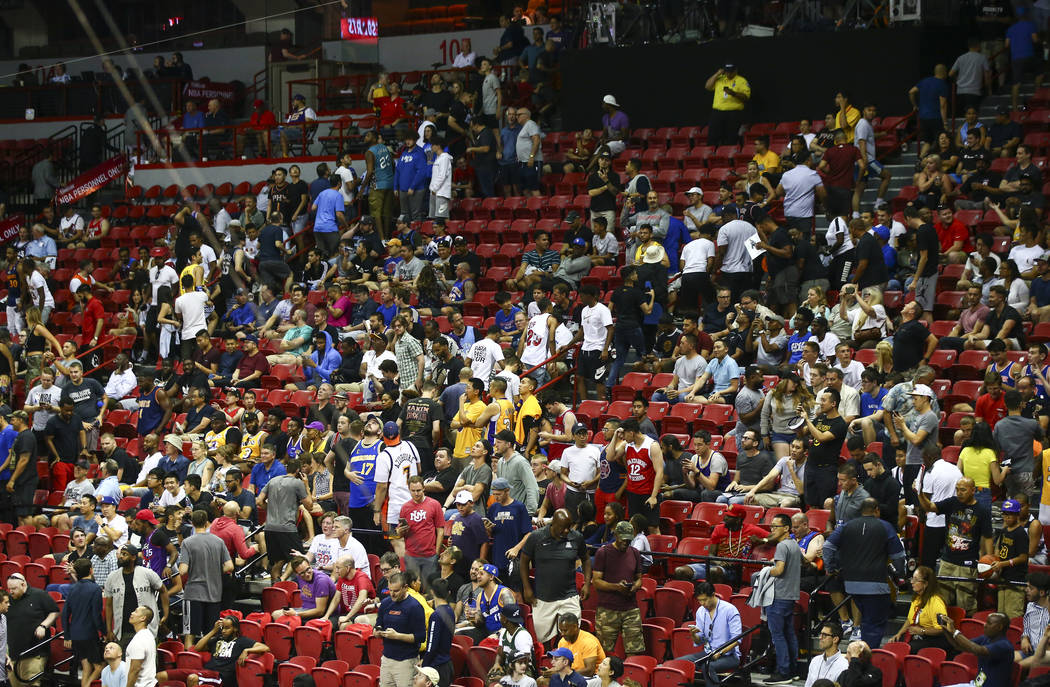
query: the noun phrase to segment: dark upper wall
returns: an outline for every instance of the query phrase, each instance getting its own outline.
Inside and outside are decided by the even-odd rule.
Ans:
[[[752,99],[746,121],[767,122],[819,117],[834,110],[834,95],[838,89],[848,89],[855,105],[871,99],[884,114],[903,114],[910,109],[906,91],[941,61],[949,65],[965,50],[965,36],[959,31],[903,29],[794,34],[773,38],[749,38],[696,45],[660,45],[643,48],[598,48],[566,53],[562,60],[563,89],[561,95],[566,129],[599,126],[601,97],[612,92],[629,115],[632,128],[707,124],[713,95],[702,87],[706,79],[726,61],[732,61],[752,86]]]

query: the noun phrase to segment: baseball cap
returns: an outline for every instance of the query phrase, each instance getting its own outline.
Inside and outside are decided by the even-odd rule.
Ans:
[[[245,295],[249,293],[248,289],[247,289],[243,287],[238,287],[235,292],[235,295]]]
[[[374,225],[376,220],[370,215],[362,215],[359,221],[360,223],[365,224]]]
[[[692,194],[702,195],[703,193],[702,189],[698,187],[694,186],[689,189],[686,193],[687,195]]]
[[[750,376],[754,374],[760,374],[762,369],[757,366],[753,364],[749,365],[745,368],[745,376]]]
[[[293,95],[293,100],[297,100],[304,101],[304,103],[306,99],[304,95],[300,93],[297,93]]]
[[[325,425],[318,421],[314,421],[306,425],[306,429],[310,429],[314,430],[323,431],[325,430]]]
[[[406,223],[406,224],[410,223],[409,217],[405,214],[401,214],[396,218],[396,222],[399,223]]]
[[[1008,499],[1003,502],[1001,509],[1002,513],[1021,513],[1021,505],[1019,501],[1012,499]]]
[[[581,237],[576,237],[571,242],[573,246],[586,246],[586,240]]]
[[[603,103],[619,108],[618,102],[614,95],[608,94],[603,97]]]
[[[524,619],[520,607],[516,604],[507,604],[501,608],[501,615],[509,621],[519,625],[524,625]],[[516,654],[512,661],[518,659]]]
[[[602,150],[599,155],[599,157],[604,158],[610,158],[610,160],[612,156],[609,150]]]
[[[131,543],[127,543],[120,548],[133,556],[138,556],[140,551],[139,547]]]
[[[85,460],[79,460],[75,463],[75,467],[78,468],[88,470],[91,465],[89,461]]]
[[[924,396],[933,399],[936,397],[933,391],[929,386],[922,384],[916,384],[913,389],[909,394],[913,396]]]
[[[456,236],[453,241],[456,245],[462,244],[466,244],[466,238],[462,236]]]
[[[253,107],[259,107],[265,104],[263,100],[261,99],[255,99],[253,102]]]
[[[490,486],[491,490],[497,490],[508,489],[510,488],[510,484],[508,480],[499,476],[498,478],[493,479]]]
[[[630,522],[624,520],[617,523],[614,528],[614,532],[617,539],[621,541],[632,541],[635,535],[634,529]]]
[[[402,244],[401,239],[394,238],[390,238],[386,243],[386,248],[400,248]]]
[[[583,423],[577,422],[572,428],[572,434],[575,434],[583,432],[588,432],[589,428]]]
[[[731,506],[722,514],[726,517],[736,517],[743,518],[747,516],[747,511],[740,504],[736,504]]]
[[[1047,251],[1034,260],[1037,261],[1050,262],[1050,251]]]
[[[150,257],[166,257],[167,253],[167,249],[160,247],[155,247],[150,250]]]
[[[15,410],[9,414],[10,419],[17,418],[23,421],[28,421],[29,417],[28,413],[23,410]]]
[[[580,218],[580,214],[574,210],[567,213],[565,217],[565,221],[570,223]]]
[[[495,577],[498,577],[499,571],[497,567],[491,563],[487,563],[482,566],[482,570],[487,573]]]
[[[8,419],[12,413],[12,409],[6,404],[2,404],[4,405],[0,405],[0,417],[3,417],[4,419]]]
[[[736,68],[735,64],[731,62],[726,62],[723,68],[728,71],[733,70],[737,69]]]
[[[555,657],[559,657],[564,658],[571,662],[575,661],[574,660],[574,656],[572,651],[565,647],[561,647],[548,652],[547,656],[552,658]]]
[[[334,394],[333,393],[333,398],[346,400],[348,399],[348,395],[346,393],[342,392],[338,392]]]
[[[256,335],[250,334],[246,335],[244,340],[257,343],[258,339]]]
[[[427,677],[431,684],[436,685],[440,684],[440,676],[437,670],[431,667],[417,667],[417,672]]]
[[[996,108],[996,114],[1003,115],[1009,115],[1011,112],[1011,108],[1005,105],[1001,105]]]
[[[234,226],[238,227],[242,226],[241,220],[237,219],[238,218],[233,218],[228,222],[228,226]]]
[[[107,497],[103,497],[100,503],[103,505],[112,505],[116,506],[119,502],[115,497],[109,496],[105,496]]]
[[[456,496],[454,502],[457,505],[462,504],[473,503],[474,499],[470,491],[468,490],[461,490]]]
[[[399,437],[400,429],[395,421],[387,421],[383,427],[383,434],[385,438],[390,439]]]
[[[517,440],[513,431],[508,429],[504,429],[497,433],[495,438],[502,441],[513,443]]]
[[[555,472],[560,472],[562,467],[562,463],[559,459],[555,459],[547,464],[549,469]]]
[[[147,509],[140,509],[136,514],[135,519],[137,520],[149,522],[155,526],[160,525],[155,515],[151,510]]]
[[[890,229],[882,225],[878,225],[873,230],[876,237],[887,242],[890,238]]]

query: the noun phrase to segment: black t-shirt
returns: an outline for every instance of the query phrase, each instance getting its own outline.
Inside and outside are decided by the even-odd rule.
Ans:
[[[769,236],[768,244],[776,248],[793,247],[791,258],[784,258],[777,256],[770,252],[766,254],[767,263],[770,274],[773,275],[789,267],[795,263],[795,254],[794,247],[788,232],[786,226],[780,226]]]
[[[130,573],[122,572],[124,580],[124,594],[121,624],[122,624],[122,636],[126,637],[134,635],[135,631],[130,622],[130,615],[138,607],[138,600],[133,581],[134,575],[134,570]]]
[[[65,422],[60,415],[55,414],[48,421],[45,428],[45,435],[50,437],[62,462],[67,463],[75,463],[80,450],[80,431],[82,427],[81,421],[73,415],[69,422]]]
[[[819,468],[837,465],[843,442],[846,436],[848,426],[841,416],[830,419],[823,415],[819,415],[813,423],[816,428],[822,431],[830,432],[834,435],[834,439],[826,442],[813,440],[810,452],[809,463],[814,468]]]
[[[448,263],[449,269],[454,273],[456,266],[461,262],[466,262],[470,269],[470,273],[476,278],[480,273],[480,259],[476,254],[469,252],[465,254],[459,254],[454,252],[450,255]]]
[[[590,198],[590,210],[597,212],[616,211],[616,194],[607,190],[599,194]],[[599,177],[597,172],[593,172],[588,178],[588,189],[591,190],[605,186],[607,182],[603,180]],[[618,174],[610,169],[608,173],[608,180],[618,189],[622,188]]]
[[[432,429],[434,420],[440,419],[440,405],[437,400],[431,398],[419,397],[407,401],[402,408],[400,418],[402,422],[401,434],[418,448],[421,456],[432,451]]]
[[[716,302],[709,302],[705,307],[703,318],[703,328],[704,332],[711,334],[725,330],[727,328],[726,321],[728,314],[734,310],[728,309],[724,311],[719,310]]]
[[[587,242],[588,248],[591,244],[593,239],[593,233],[591,229],[583,223],[578,229],[574,229],[570,228],[565,234],[564,243],[568,245],[576,238],[582,238]]]
[[[548,526],[533,532],[522,549],[521,554],[528,557],[533,568],[543,573],[536,575],[534,590],[536,598],[545,601],[555,601],[565,599],[577,593],[575,579],[576,560],[588,556],[587,547],[582,534],[574,530],[569,530],[563,539],[553,537]]]
[[[895,527],[897,526],[898,507],[901,496],[901,484],[888,472],[884,472],[876,478],[869,478],[862,484],[871,497],[878,501],[880,508],[880,517]]]
[[[648,297],[636,286],[621,286],[614,291],[611,297],[611,302],[615,310],[615,329],[623,330],[641,328],[643,317],[641,306],[644,302],[648,302]]]
[[[975,567],[980,554],[980,542],[983,537],[989,537],[993,535],[991,516],[989,510],[978,502],[968,505],[962,504],[956,496],[935,503],[938,514],[945,515],[947,524],[944,547],[942,557],[944,561],[966,567]]]
[[[986,152],[982,147],[972,148],[965,146],[959,151],[959,157],[963,171],[971,172],[975,171],[977,167],[977,161],[983,158]]]
[[[962,193],[968,196],[971,201],[981,201],[991,196],[986,190],[974,190],[973,186],[977,184],[984,185],[994,188],[998,188],[1002,180],[1002,175],[996,171],[987,170],[983,172],[975,172],[969,176],[962,185],[960,189]]]
[[[661,358],[670,358],[683,332],[680,329],[676,328],[669,332],[658,331],[655,341],[654,350],[655,355]]]
[[[894,369],[901,370],[910,370],[919,364],[925,351],[926,341],[930,332],[922,322],[917,320],[911,320],[901,325],[893,338],[893,353]]]
[[[856,261],[867,260],[868,262],[865,270],[859,281],[858,286],[862,289],[868,286],[888,282],[888,273],[882,251],[875,237],[866,232],[858,241],[856,247]]]
[[[80,385],[75,386],[70,382],[62,389],[61,402],[70,401],[74,404],[74,417],[84,422],[89,422],[95,420],[99,414],[98,404],[105,392],[101,384],[93,379],[85,378]]]
[[[38,475],[35,463],[37,452],[37,442],[35,434],[32,430],[27,429],[19,433],[16,437],[10,452],[12,459],[12,470],[20,455],[28,453],[30,457],[29,465],[24,469],[15,484],[20,487],[38,483]]]
[[[473,157],[473,165],[476,170],[493,171],[497,164],[497,156],[498,144],[490,128],[485,127],[477,136],[473,145],[477,147],[488,147],[488,153],[475,153]]]
[[[105,458],[115,460],[122,469],[122,475],[121,482],[125,484],[135,484],[138,480],[138,476],[140,469],[140,465],[137,460],[129,455],[124,448],[117,447],[110,456]]]
[[[442,471],[429,473],[424,477],[424,481],[434,480],[441,484],[443,491],[439,492],[429,492],[429,495],[440,503],[443,503],[454,486],[458,478],[459,472],[454,466],[452,466]]]
[[[40,644],[33,631],[50,613],[58,613],[59,609],[54,599],[44,590],[30,587],[18,601],[11,599],[10,607],[7,613],[8,629],[8,656],[17,656],[26,650]],[[35,651],[33,655],[46,655],[49,651],[48,646],[44,645]]]
[[[288,207],[291,202],[290,190],[290,186],[287,182],[279,187],[275,184],[270,184],[269,189],[269,212],[280,212],[285,221],[290,221],[293,207]]]
[[[438,113],[449,113],[453,102],[453,97],[450,91],[443,89],[437,92],[430,90],[423,93],[419,98],[419,103],[424,109],[428,108],[432,108]],[[441,118],[439,116],[439,123]]]
[[[350,489],[350,483],[344,472],[349,456],[353,449],[357,445],[357,441],[350,437],[344,438],[339,437],[333,444],[332,449],[334,453],[333,466],[332,472],[333,478],[333,492],[348,492]]]
[[[828,278],[828,267],[822,263],[817,248],[806,239],[804,237],[796,247],[795,258],[803,260],[801,280],[806,281],[824,279]]]
[[[328,429],[334,429],[337,417],[337,410],[334,404],[329,403],[322,409],[316,404],[311,405],[308,414],[307,423],[318,421],[325,425]]]
[[[996,338],[1003,326],[1007,321],[1012,320],[1014,324],[1009,333],[1009,338],[1017,338],[1023,350],[1025,344],[1024,335],[1024,330],[1022,326],[1022,317],[1016,309],[1011,306],[1004,304],[1001,314],[993,309],[989,311],[985,321],[989,328],[990,338]]]
[[[928,251],[927,261],[924,269],[920,277],[929,277],[938,274],[938,268],[940,248],[940,243],[935,229],[932,224],[924,223],[917,229],[916,244],[917,255],[921,256],[921,251],[925,250]]]
[[[998,559],[1003,561],[1015,558],[1022,554],[1027,554],[1029,550],[1029,540],[1027,528],[1022,524],[1013,530],[1009,530],[1005,527],[998,531],[995,541],[994,552]],[[1024,581],[1026,572],[1026,566],[1012,566],[1004,569],[1001,574],[1004,579],[1014,581]]]
[[[255,645],[255,640],[243,636],[239,636],[231,641],[224,640],[217,637],[212,641],[211,649],[212,655],[210,660],[205,664],[205,668],[215,671],[219,673],[223,683],[236,684],[236,676],[237,660],[244,651]]]
[[[258,257],[259,261],[284,261],[283,251],[278,250],[276,244],[284,242],[284,231],[282,227],[276,226],[268,223],[260,232],[259,237],[259,250]]]
[[[285,192],[288,200],[287,209],[285,215],[286,221],[290,221],[292,217],[298,207],[303,195],[306,195],[309,201],[309,187],[306,182],[301,179],[297,182],[293,183],[288,182]],[[305,214],[309,212],[309,202],[306,202],[301,214]]]

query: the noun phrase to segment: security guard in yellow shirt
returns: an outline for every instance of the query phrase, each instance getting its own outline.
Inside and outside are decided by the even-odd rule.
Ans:
[[[716,146],[723,145],[733,145],[737,143],[739,129],[742,122],[742,111],[750,98],[750,86],[747,80],[738,74],[734,64],[728,63],[705,81],[705,89],[713,92],[712,112],[709,122],[708,145]]]

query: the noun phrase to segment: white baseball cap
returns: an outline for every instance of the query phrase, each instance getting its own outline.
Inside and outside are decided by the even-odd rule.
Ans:
[[[933,399],[937,397],[934,392],[929,386],[922,384],[916,384],[913,389],[909,394],[913,396],[924,396]]]
[[[695,194],[702,195],[703,193],[702,189],[698,187],[695,186],[686,191],[687,196],[689,194]]]
[[[603,97],[603,103],[607,104],[614,107],[618,108],[620,107],[616,99],[613,95],[609,94]]]

